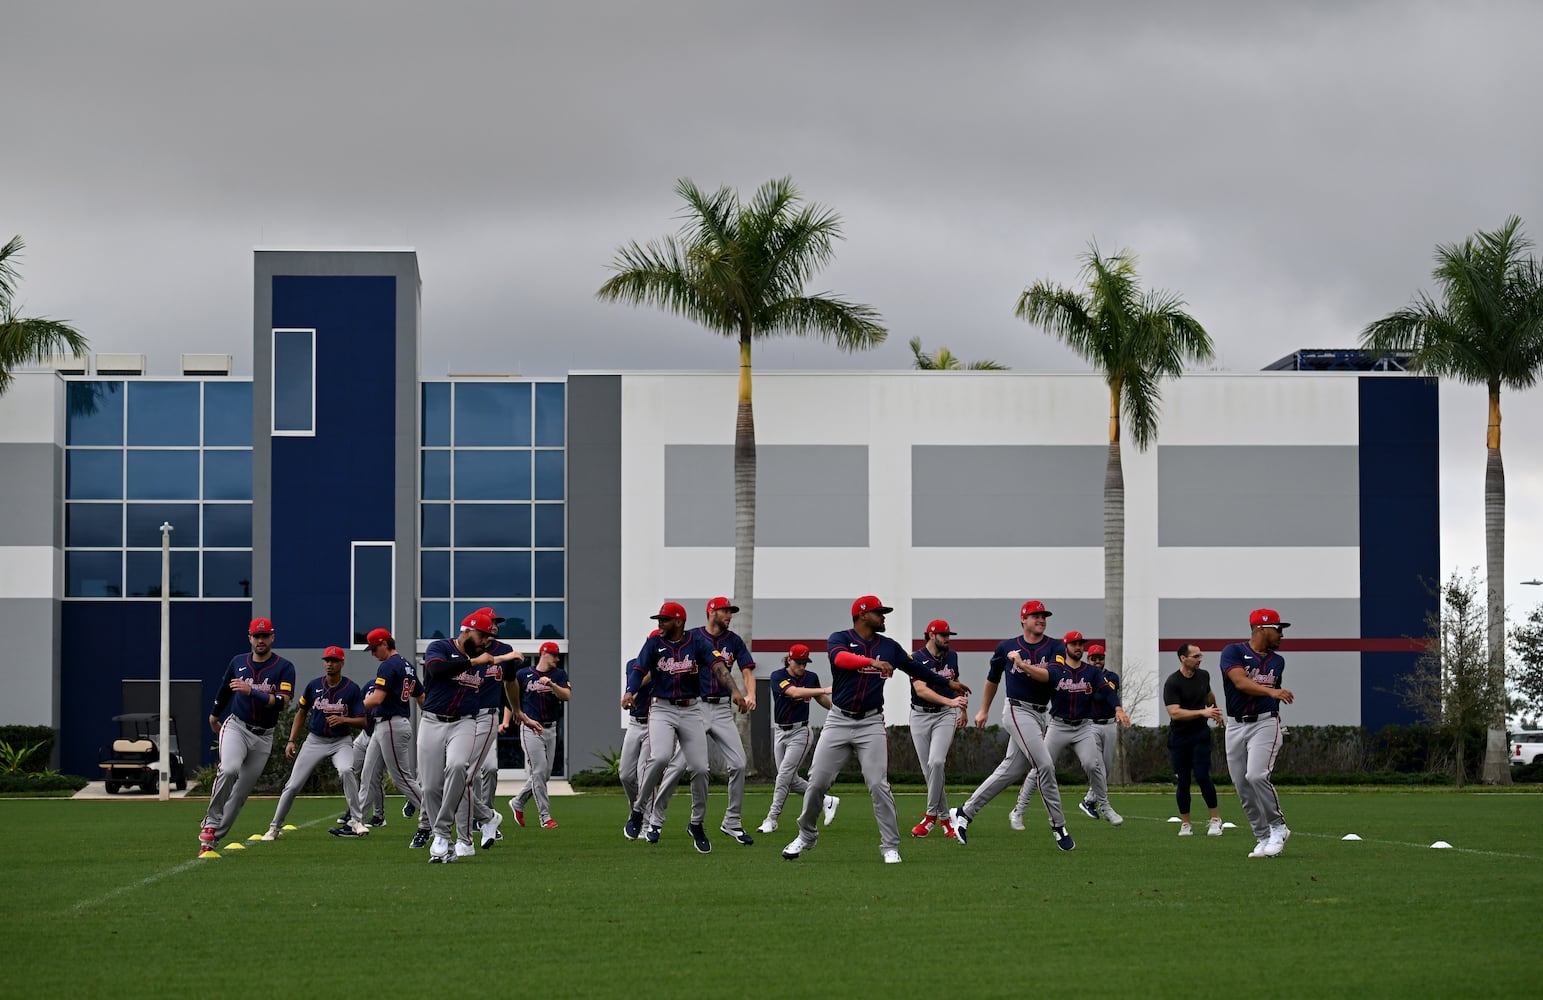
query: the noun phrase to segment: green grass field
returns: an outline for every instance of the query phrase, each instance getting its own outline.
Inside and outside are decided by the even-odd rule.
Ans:
[[[716,834],[724,799],[716,784],[709,814],[714,853],[696,855],[683,832],[687,799],[678,796],[661,844],[628,843],[621,836],[625,805],[615,793],[556,799],[557,831],[506,826],[497,848],[450,866],[429,866],[426,852],[405,849],[412,828],[389,799],[390,825],[362,841],[340,841],[324,833],[341,806],[337,799],[300,800],[289,818],[302,829],[215,860],[194,860],[201,801],[0,801],[5,941],[11,954],[0,972],[0,996],[415,996],[758,997],[1126,995],[1367,996],[1527,996],[1543,974],[1537,915],[1543,895],[1543,794],[1286,790],[1283,798],[1294,836],[1280,859],[1247,860],[1252,840],[1242,828],[1219,838],[1176,838],[1171,794],[1125,792],[1113,799],[1128,821],[1119,830],[1074,814],[1075,852],[1057,852],[1040,811],[1027,832],[1011,832],[1002,799],[972,823],[970,845],[902,836],[903,865],[882,865],[868,796],[861,787],[841,788],[842,809],[815,849],[795,863],[779,858],[793,823],[745,848]],[[236,834],[265,830],[274,801],[249,801]],[[905,828],[922,812],[923,796],[896,795]],[[759,822],[769,795],[751,791],[745,814]],[[1239,821],[1236,800],[1223,797],[1224,817]]]

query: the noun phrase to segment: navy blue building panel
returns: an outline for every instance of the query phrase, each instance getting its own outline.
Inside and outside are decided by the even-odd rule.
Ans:
[[[1362,724],[1371,732],[1390,724],[1416,722],[1414,712],[1403,704],[1396,690],[1418,660],[1418,652],[1396,648],[1428,634],[1427,616],[1436,610],[1437,598],[1433,591],[1440,581],[1440,487],[1438,386],[1434,380],[1415,378],[1365,378],[1359,379],[1360,549],[1361,635],[1366,646],[1362,653],[1361,688]]]

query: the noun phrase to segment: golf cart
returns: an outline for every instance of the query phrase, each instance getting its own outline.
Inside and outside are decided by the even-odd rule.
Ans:
[[[115,716],[113,721],[119,725],[120,735],[113,743],[110,755],[105,755],[100,764],[104,772],[106,792],[114,795],[122,788],[137,785],[142,792],[152,794],[158,792],[159,772],[159,715],[155,713],[132,713]],[[179,749],[175,720],[169,720],[169,740],[170,776],[177,791],[185,790],[187,783],[183,759]]]

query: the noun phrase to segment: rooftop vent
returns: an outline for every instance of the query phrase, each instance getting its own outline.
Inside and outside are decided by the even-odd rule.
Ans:
[[[88,373],[88,358],[84,356],[72,355],[50,355],[45,357],[38,363],[37,368],[44,371],[54,371],[64,375],[84,375]]]
[[[181,358],[181,371],[184,376],[229,376],[232,371],[232,354],[196,354],[182,353]]]
[[[97,353],[96,358],[97,375],[129,376],[145,374],[145,354]]]

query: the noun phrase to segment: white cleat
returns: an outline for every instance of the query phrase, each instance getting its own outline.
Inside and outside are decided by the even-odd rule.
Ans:
[[[782,857],[787,860],[795,860],[799,858],[803,852],[812,848],[813,844],[805,840],[801,833],[797,838],[783,849],[781,853]]]
[[[261,835],[261,841],[270,842],[277,840],[280,835],[279,831],[275,828],[270,827],[265,833]]]
[[[453,862],[457,859],[448,839],[440,836],[435,836],[430,847],[430,853],[429,862],[436,864]]]
[[[1291,836],[1291,831],[1284,824],[1280,824],[1271,828],[1271,839],[1278,839],[1283,847],[1285,842],[1289,840]]]
[[[1016,831],[1022,831],[1026,829],[1023,813],[1015,808],[1009,815],[1009,824],[1011,828]]]
[[[1252,859],[1270,857],[1265,851],[1269,842],[1266,840],[1261,840],[1256,843],[1256,847],[1246,856]]]
[[[779,824],[777,819],[768,818],[757,828],[757,832],[764,834],[770,834],[776,832]]]
[[[1193,836],[1193,826],[1189,823],[1186,822],[1181,824],[1180,830],[1178,832],[1178,837],[1189,837]]]
[[[459,858],[470,857],[475,856],[476,849],[472,843],[458,840],[455,844],[454,849],[454,857]]]
[[[503,819],[502,814],[494,810],[492,818],[484,822],[481,828],[481,846],[484,850],[492,848],[497,838],[497,833]]]
[[[824,825],[829,826],[834,818],[841,799],[833,795],[825,795],[822,804]]]
[[[356,819],[349,820],[349,826],[353,833],[358,836],[366,836],[371,832],[371,828],[362,822]]]
[[[889,864],[898,864],[902,863],[902,859],[897,849],[885,849],[881,852],[884,863]]]
[[[1223,822],[1218,818],[1214,818],[1209,821],[1206,835],[1212,837],[1219,837],[1223,835]]]
[[[1123,824],[1123,817],[1119,814],[1107,803],[1099,803],[1097,809],[1099,815],[1113,826],[1117,827]]]

